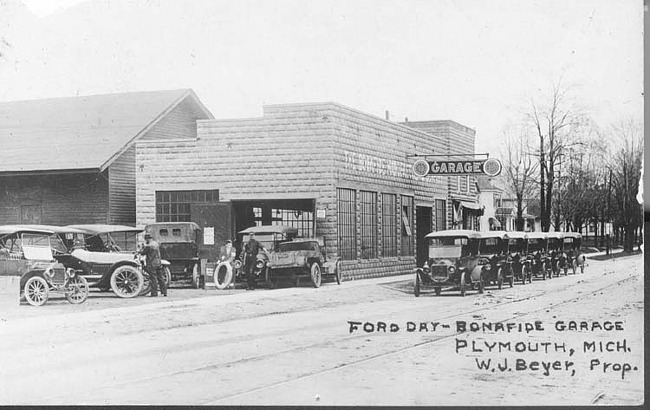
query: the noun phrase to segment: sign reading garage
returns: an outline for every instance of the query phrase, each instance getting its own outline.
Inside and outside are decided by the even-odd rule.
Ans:
[[[429,175],[440,176],[456,175],[479,174],[485,174],[492,177],[501,174],[502,166],[499,160],[493,158],[489,158],[485,160],[444,161],[426,161],[422,159],[417,160],[413,165],[413,173],[417,176],[421,177]]]

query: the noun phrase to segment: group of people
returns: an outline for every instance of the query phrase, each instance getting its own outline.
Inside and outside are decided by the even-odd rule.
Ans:
[[[158,289],[160,286],[160,292],[163,296],[167,296],[167,285],[165,280],[165,276],[161,261],[160,247],[157,241],[153,240],[151,233],[145,233],[144,237],[145,243],[139,253],[146,257],[146,264],[144,268],[149,275],[151,284],[151,291],[150,296],[154,297],[158,296]],[[262,244],[255,239],[255,233],[250,233],[248,241],[244,244],[243,251],[243,267],[246,274],[247,284],[246,290],[254,290],[256,285],[257,277],[255,273],[255,265],[257,260],[257,256],[260,252],[269,253]],[[227,240],[225,245],[221,248],[220,257],[220,261],[228,261],[232,262],[236,256],[236,251],[231,240]]]

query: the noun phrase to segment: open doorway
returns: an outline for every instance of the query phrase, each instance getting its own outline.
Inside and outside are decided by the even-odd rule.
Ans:
[[[422,266],[428,258],[428,242],[425,237],[425,236],[431,232],[432,222],[432,207],[422,207],[418,206],[416,209],[416,229],[417,233],[416,238],[416,260],[417,266]]]

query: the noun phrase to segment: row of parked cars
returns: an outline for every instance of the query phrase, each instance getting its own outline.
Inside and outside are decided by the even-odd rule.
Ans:
[[[120,297],[129,298],[150,293],[150,280],[144,268],[145,261],[136,252],[139,243],[138,236],[144,229],[118,225],[93,224],[61,226],[41,225],[0,225],[0,275],[17,275],[21,277],[20,284],[22,296],[32,305],[43,305],[47,300],[50,292],[62,292],[71,303],[84,303],[92,286],[104,291],[110,290]],[[252,232],[270,253],[270,257],[260,252],[254,265],[255,274],[271,287],[282,281],[289,281],[295,284],[302,278],[309,278],[314,286],[319,287],[323,277],[331,276],[340,284],[341,278],[339,259],[328,260],[323,241],[318,239],[296,238],[298,231],[295,227],[277,226],[250,227],[238,233],[235,257],[212,262],[216,267],[213,275],[216,288],[223,289],[245,277],[241,244],[247,241]],[[197,288],[202,282],[202,263],[209,261],[201,257],[202,236],[200,226],[191,222],[152,223],[144,228],[160,245],[163,267],[168,285],[174,281],[188,281]]]
[[[470,288],[482,294],[486,286],[496,286],[500,290],[505,283],[512,287],[516,281],[526,284],[531,283],[533,276],[544,280],[579,271],[584,274],[585,256],[581,250],[581,234],[573,232],[508,232],[500,231],[480,232],[468,230],[445,230],[430,233],[426,237],[429,242],[429,257],[423,266],[415,269],[414,286],[414,293],[417,298],[424,288],[432,289],[438,295],[445,289],[451,288],[458,289],[463,297]]]

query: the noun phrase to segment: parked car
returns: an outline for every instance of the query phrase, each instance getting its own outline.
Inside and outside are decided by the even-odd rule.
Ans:
[[[485,258],[478,258],[478,241],[480,237],[479,232],[468,230],[445,230],[430,233],[424,237],[429,241],[429,257],[422,267],[415,269],[414,284],[414,293],[416,297],[420,296],[421,288],[433,288],[437,296],[441,293],[442,289],[451,287],[459,288],[461,296],[465,296],[467,288],[478,289],[479,294],[484,292],[483,267],[479,264],[479,260],[485,261]]]
[[[566,265],[566,255],[563,249],[563,244],[564,234],[561,232],[546,232],[548,252],[550,256],[550,267],[552,275],[558,277],[563,269],[566,276],[567,275],[568,265]]]
[[[195,222],[157,222],[146,226],[144,231],[151,234],[154,240],[159,243],[162,259],[167,260],[170,264],[171,281],[190,281],[193,287],[199,287],[200,283],[200,273],[201,271],[199,253],[199,247],[202,229]]]
[[[508,246],[509,238],[507,233],[503,231],[489,231],[480,233],[478,251],[479,258],[478,263],[482,265],[483,271],[482,277],[485,284],[497,285],[498,289],[502,289],[503,283],[507,281],[512,288],[514,281],[514,273],[512,269],[512,264],[508,256]]]
[[[308,277],[316,288],[320,287],[323,276],[333,276],[339,285],[341,280],[340,258],[335,258],[329,261],[326,256],[326,252],[323,239],[315,239],[296,239],[292,241],[280,243],[276,252],[271,253],[270,262],[270,273],[269,277],[271,284],[275,285],[279,280],[288,280],[297,285],[300,278]]]
[[[528,238],[527,233],[514,231],[515,232],[508,232],[508,261],[513,271],[515,278],[525,284],[527,280],[530,284],[532,281],[532,272],[531,261],[527,258]]]
[[[67,268],[62,264],[57,262],[53,256],[50,238],[55,232],[42,229],[13,225],[15,226],[0,226],[0,275],[13,275],[20,276],[20,287],[25,298],[30,305],[39,306],[47,302],[50,292],[58,292],[63,293],[69,302],[75,304],[83,303],[87,299],[89,290],[88,283],[75,269]]]
[[[297,235],[298,231],[296,227],[281,225],[264,225],[262,226],[250,227],[238,233],[238,243],[241,245],[238,256],[239,262],[235,266],[235,272],[233,280],[243,280],[246,274],[244,271],[244,254],[243,250],[245,243],[249,240],[251,232],[255,234],[255,238],[270,254],[278,250],[280,243],[293,240]],[[270,270],[270,261],[266,254],[260,252],[257,256],[254,267],[254,271],[258,278],[271,285],[269,276]]]
[[[98,224],[96,225],[72,225],[68,227],[83,231],[86,249],[75,249],[68,255],[58,255],[59,260],[67,266],[76,267],[83,271],[83,276],[89,281],[91,286],[104,290],[110,289],[118,296],[124,298],[130,298],[146,293],[148,278],[140,259],[136,257],[137,247],[137,236],[143,229],[119,225],[110,225]],[[169,282],[171,276],[169,272],[169,262],[162,260],[167,281]]]
[[[572,269],[572,273],[575,274],[579,266],[581,273],[584,273],[584,270],[586,258],[584,254],[581,251],[581,234],[576,232],[568,232],[564,234],[564,249],[567,255],[568,260],[568,264],[570,264]]]
[[[544,281],[547,277],[551,278],[550,256],[547,250],[547,234],[543,232],[530,232],[526,234],[527,240],[527,259],[532,273],[536,278],[541,276]]]

